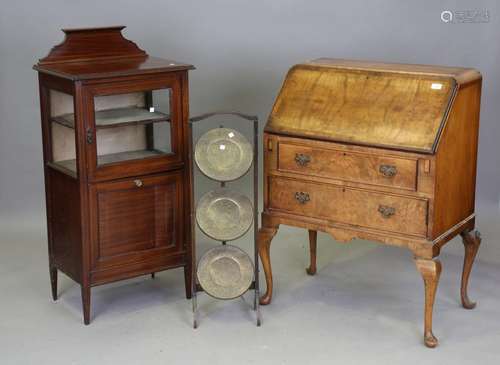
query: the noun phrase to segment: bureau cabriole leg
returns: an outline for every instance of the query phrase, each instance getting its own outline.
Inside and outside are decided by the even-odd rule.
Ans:
[[[50,267],[49,272],[50,270],[50,275],[51,287],[52,297],[55,302],[58,298],[58,292],[57,294],[58,288],[58,273],[57,268],[54,267]]]
[[[473,234],[469,231],[465,231],[461,233],[461,234],[465,250],[464,262],[461,283],[461,301],[464,308],[468,309],[472,309],[476,306],[475,302],[470,301],[467,291],[469,278],[474,261],[478,250],[481,243],[481,237],[480,233],[476,230]]]
[[[436,347],[438,344],[438,339],[433,335],[432,328],[432,319],[435,296],[442,268],[441,263],[439,260],[422,259],[416,258],[415,261],[417,268],[421,274],[424,281],[425,289],[425,310],[424,333],[424,341],[426,346],[432,348]]]
[[[151,278],[154,279],[155,279],[155,273],[153,273],[155,272],[151,273]]]
[[[81,288],[82,305],[83,309],[84,324],[86,325],[90,324],[90,307],[91,293],[91,289],[89,285],[82,285]]]
[[[262,227],[258,233],[258,249],[265,275],[266,283],[267,288],[265,293],[260,299],[260,305],[266,305],[270,303],[272,298],[273,286],[273,282],[271,265],[270,258],[270,246],[272,239],[277,232],[278,228],[276,227]]]
[[[317,231],[313,230],[308,230],[309,235],[310,257],[310,265],[306,270],[307,274],[311,275],[315,275],[317,270],[316,264],[317,250]]]

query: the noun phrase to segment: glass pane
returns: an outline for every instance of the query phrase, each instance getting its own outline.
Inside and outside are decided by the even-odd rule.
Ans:
[[[74,112],[74,101],[73,96],[65,93],[50,89],[49,93],[50,101],[51,141],[52,151],[51,162],[63,171],[75,176],[77,172],[76,163],[76,144],[75,137]]]
[[[171,144],[171,127],[169,122],[164,123],[154,123],[153,128],[152,134],[153,136],[152,140],[153,148],[164,153],[171,153],[173,152]],[[152,97],[151,103],[155,110],[167,114],[170,118],[171,108],[171,90],[167,89],[168,90],[156,90],[152,91],[151,99]]]
[[[102,165],[130,160],[143,159],[172,153],[171,140],[170,105],[171,89],[162,89],[153,91],[104,96],[98,96],[94,97],[97,144],[97,164]]]

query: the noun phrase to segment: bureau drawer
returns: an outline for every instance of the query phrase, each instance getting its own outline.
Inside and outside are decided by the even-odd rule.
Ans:
[[[298,145],[280,142],[278,154],[278,170],[286,172],[291,172],[360,183],[385,186],[415,191],[417,175],[417,160],[401,158],[390,156],[380,156],[372,154]]]
[[[334,222],[342,223],[400,233],[425,236],[427,231],[427,200],[386,194],[351,188],[345,188],[335,185],[316,183],[279,177],[269,177],[269,199],[270,208],[310,217],[324,219]]]

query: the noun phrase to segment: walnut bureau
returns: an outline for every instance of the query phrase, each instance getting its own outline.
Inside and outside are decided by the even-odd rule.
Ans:
[[[193,69],[191,65],[150,57],[134,43],[124,38],[121,32],[124,26],[117,27],[63,30],[66,38],[33,67],[39,72],[39,80],[48,231],[49,265],[53,299],[57,300],[57,283],[59,270],[81,285],[84,323],[90,323],[90,301],[91,287],[116,281],[178,267],[184,268],[186,297],[190,298],[192,285],[191,210],[191,177],[190,173],[188,115],[188,70]]]
[[[437,258],[443,245],[459,233],[466,248],[461,287],[462,306],[469,309],[475,306],[467,297],[468,278],[481,240],[479,232],[473,232],[475,223],[474,207],[481,85],[482,77],[476,70],[466,68],[395,64],[331,59],[320,59],[291,67],[269,117],[264,133],[264,207],[259,235],[259,249],[267,284],[267,291],[261,298],[261,304],[270,304],[273,291],[273,282],[270,258],[270,245],[281,224],[304,228],[309,231],[310,251],[310,265],[306,272],[313,276],[316,271],[316,231],[328,232],[337,240],[346,242],[356,238],[365,239],[407,248],[413,252],[417,269],[423,277],[425,289],[424,343],[429,347],[434,347],[439,343],[432,331],[432,316],[434,300],[442,265]]]

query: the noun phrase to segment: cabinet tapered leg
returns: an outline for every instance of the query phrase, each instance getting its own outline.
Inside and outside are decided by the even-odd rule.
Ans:
[[[191,265],[186,265],[184,268],[185,289],[187,299],[191,299],[192,295],[192,285],[193,287],[192,279],[193,281],[192,269]]]
[[[82,285],[81,288],[82,304],[83,310],[84,324],[86,325],[90,324],[90,307],[91,301],[90,303],[91,297],[91,289],[89,285]]]
[[[151,278],[154,279],[155,279],[155,273],[153,273],[155,272],[151,273]]]
[[[435,296],[441,272],[442,268],[440,260],[418,259],[418,257],[415,261],[417,268],[421,274],[424,281],[425,289],[425,310],[424,333],[424,341],[426,346],[432,348],[438,346],[438,339],[433,335],[432,328],[432,319]]]
[[[278,227],[264,227],[259,230],[258,235],[258,249],[265,275],[266,283],[267,288],[265,293],[260,299],[260,304],[265,305],[269,304],[271,302],[273,289],[273,282],[271,265],[270,258],[270,246],[272,239],[277,232]]]
[[[50,267],[49,272],[50,270],[50,275],[51,287],[52,297],[55,302],[58,298],[58,272],[56,268],[54,267]]]
[[[478,250],[481,243],[481,237],[480,233],[476,230],[473,234],[469,231],[465,231],[461,233],[463,243],[465,248],[465,252],[463,268],[461,282],[461,298],[462,306],[467,309],[472,309],[476,306],[475,302],[470,301],[467,291],[469,278],[474,261]]]
[[[317,270],[316,264],[317,250],[317,231],[313,230],[308,231],[309,235],[310,257],[310,265],[306,270],[307,274],[311,275],[315,275]]]

